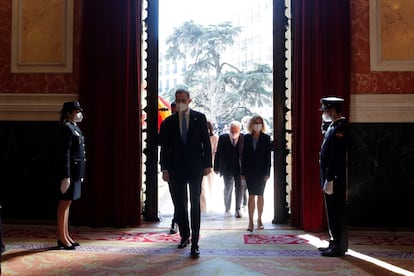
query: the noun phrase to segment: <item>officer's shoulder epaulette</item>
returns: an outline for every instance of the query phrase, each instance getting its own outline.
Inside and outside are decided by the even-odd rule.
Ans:
[[[64,125],[70,129],[72,131],[76,129],[74,124],[69,121],[66,121]]]
[[[344,136],[344,132],[342,131],[337,131],[335,134],[336,137],[339,138],[343,138]]]

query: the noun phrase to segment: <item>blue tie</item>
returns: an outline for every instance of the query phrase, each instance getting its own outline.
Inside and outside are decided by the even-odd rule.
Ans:
[[[185,144],[187,139],[187,134],[188,130],[187,129],[186,117],[187,116],[183,115],[181,121],[182,135],[182,139]]]

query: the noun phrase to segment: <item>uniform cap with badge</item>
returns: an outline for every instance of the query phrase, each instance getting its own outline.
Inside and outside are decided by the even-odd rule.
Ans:
[[[319,110],[321,111],[325,111],[328,109],[332,108],[336,108],[341,107],[344,100],[343,98],[335,97],[325,97],[320,99],[321,106]]]
[[[76,110],[84,111],[83,110],[81,107],[79,102],[77,101],[69,101],[71,102],[66,102],[64,103],[61,111],[62,113],[66,112],[70,112]]]

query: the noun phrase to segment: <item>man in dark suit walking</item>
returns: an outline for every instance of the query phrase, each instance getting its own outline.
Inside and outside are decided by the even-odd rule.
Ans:
[[[240,173],[241,159],[243,144],[243,134],[240,133],[241,129],[241,125],[240,122],[234,121],[230,123],[230,129],[229,133],[220,135],[217,148],[216,155],[215,153],[214,171],[222,176],[224,181],[224,195],[225,211],[227,214],[230,210],[233,187],[234,184],[235,192],[235,218],[241,218],[240,207],[245,189],[245,185],[241,180]]]
[[[160,161],[163,181],[170,181],[172,195],[175,200],[175,218],[178,225],[181,238],[178,248],[185,248],[190,242],[190,227],[188,215],[188,201],[187,184],[189,185],[191,210],[191,257],[196,258],[200,255],[198,243],[200,227],[200,203],[201,185],[203,176],[209,174],[212,170],[212,159],[211,146],[207,126],[207,121],[205,115],[199,112],[190,109],[188,105],[191,101],[189,91],[182,89],[178,89],[175,94],[175,100],[177,108],[177,112],[165,119],[161,126],[160,133],[161,154]]]

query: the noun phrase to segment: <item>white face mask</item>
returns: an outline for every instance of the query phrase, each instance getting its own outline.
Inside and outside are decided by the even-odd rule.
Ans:
[[[262,129],[262,124],[254,124],[254,128],[253,128],[255,132],[260,132]]]
[[[77,112],[79,113],[76,113],[74,120],[74,121],[78,123],[82,121],[83,120],[83,116],[82,112]]]
[[[325,122],[331,122],[332,120],[329,115],[325,112],[323,112],[322,115],[322,120]]]
[[[230,133],[231,138],[235,140],[236,139],[239,137],[240,133]]]
[[[188,104],[186,103],[177,103],[176,106],[178,112],[183,112],[187,110],[188,108]]]

